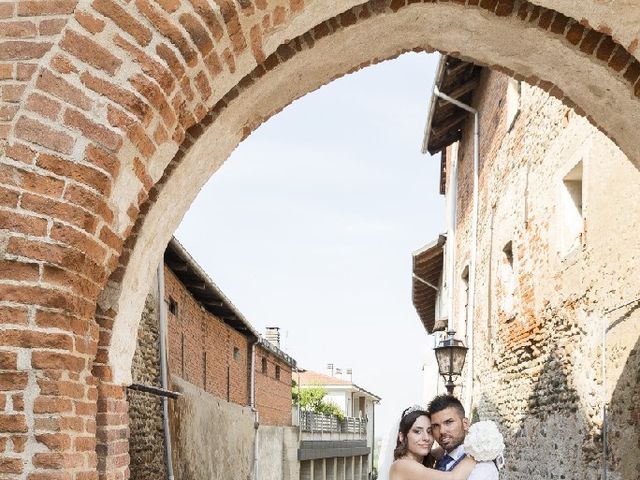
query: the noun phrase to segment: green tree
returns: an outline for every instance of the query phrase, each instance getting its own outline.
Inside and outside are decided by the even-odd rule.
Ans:
[[[299,389],[299,403],[301,410],[317,413],[321,413],[321,406],[326,395],[326,390],[319,386],[316,386]]]
[[[333,402],[327,401],[322,401],[319,407],[319,412],[316,413],[321,413],[325,415],[336,416],[340,420],[344,420],[344,415],[342,411],[338,405]]]
[[[296,387],[297,392],[292,392],[292,397],[297,397],[301,410],[314,413],[335,416],[340,420],[344,420],[344,414],[337,404],[333,402],[325,400],[326,390],[320,386],[313,386],[300,389]]]

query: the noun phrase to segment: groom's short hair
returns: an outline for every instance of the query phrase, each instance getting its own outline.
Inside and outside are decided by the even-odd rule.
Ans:
[[[460,414],[462,418],[465,418],[465,410],[461,402],[457,398],[452,395],[443,394],[435,397],[430,403],[428,407],[428,411],[430,415],[439,412],[448,408],[455,408]]]

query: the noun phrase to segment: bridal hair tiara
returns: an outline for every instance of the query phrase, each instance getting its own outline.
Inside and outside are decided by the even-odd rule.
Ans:
[[[407,415],[416,411],[425,411],[425,410],[422,406],[418,405],[412,405],[404,410],[402,413],[401,418],[403,418]]]

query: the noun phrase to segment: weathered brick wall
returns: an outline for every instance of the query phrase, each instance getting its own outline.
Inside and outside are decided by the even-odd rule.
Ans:
[[[160,397],[146,393],[132,390],[128,390],[127,394],[130,436],[129,440],[130,470],[131,480],[162,480],[167,478],[164,451],[164,441],[162,411],[162,401]],[[132,378],[134,383],[153,386],[161,387],[159,337],[159,318],[157,289],[153,288],[147,298],[138,331],[137,346],[132,365]]]
[[[1,45],[2,53],[0,57],[0,143],[9,136],[11,124],[22,102],[28,111],[42,113],[49,118],[54,117],[61,110],[61,103],[37,92],[24,96],[26,89],[38,67],[38,63],[59,39],[60,35],[70,16],[76,8],[77,0],[46,1],[0,2],[0,38],[6,41]],[[36,81],[47,88],[47,75],[40,75]]]
[[[553,478],[599,479],[603,468],[602,407],[604,397],[610,409],[608,466],[611,479],[637,478],[640,465],[640,425],[637,418],[640,389],[637,322],[640,318],[637,303],[606,316],[605,311],[640,296],[640,244],[636,238],[640,213],[640,173],[608,139],[556,99],[536,88],[522,84],[521,113],[509,132],[505,120],[507,78],[497,73],[485,74],[474,99],[481,109],[481,159],[478,264],[474,326],[474,379],[473,406],[479,416],[500,420],[508,441],[506,479]],[[456,286],[459,297],[456,307],[459,334],[464,337],[464,288],[461,277],[470,260],[471,194],[471,170],[472,166],[471,129],[469,124],[459,163],[461,198],[458,220]],[[584,163],[584,233],[577,249],[567,255],[562,250],[563,213],[561,192],[563,178],[579,160]],[[606,386],[601,382],[603,322],[608,326],[606,358]],[[503,250],[511,241],[513,253],[513,268]]]
[[[165,267],[165,279],[166,301],[172,298],[177,304],[178,314],[174,315],[168,312],[168,350],[169,370],[171,374],[180,377],[215,396],[240,405],[249,405],[250,359],[250,346],[247,338],[202,308],[175,276],[171,270]]]
[[[272,353],[259,345],[256,349],[255,374],[255,406],[260,416],[260,423],[264,425],[283,426],[290,426],[292,422],[292,403],[291,394],[292,374],[291,367]],[[267,373],[262,372],[262,358],[267,359]],[[280,366],[280,379],[276,379],[276,366]]]

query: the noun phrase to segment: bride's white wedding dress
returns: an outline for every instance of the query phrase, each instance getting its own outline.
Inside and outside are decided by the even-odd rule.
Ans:
[[[378,480],[389,480],[389,471],[394,460],[394,451],[397,443],[398,433],[401,417],[399,417],[392,425],[390,429],[383,439],[378,458]]]

